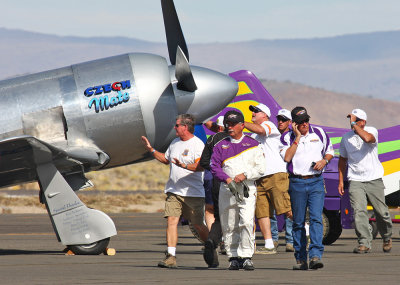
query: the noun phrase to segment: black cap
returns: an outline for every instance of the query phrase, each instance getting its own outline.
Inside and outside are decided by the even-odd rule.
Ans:
[[[303,107],[297,106],[291,112],[292,119],[295,123],[299,123],[310,118],[309,114],[308,116],[307,110]]]
[[[229,110],[224,116],[224,126],[226,122],[240,123],[244,123],[244,118],[243,114],[239,111]]]

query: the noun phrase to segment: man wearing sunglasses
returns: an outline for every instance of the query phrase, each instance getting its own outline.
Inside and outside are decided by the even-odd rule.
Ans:
[[[293,215],[293,235],[296,263],[293,267],[294,270],[318,269],[324,266],[321,260],[324,249],[322,242],[323,234],[322,214],[324,205],[325,189],[322,172],[325,167],[333,157],[334,153],[330,139],[323,129],[319,127],[310,126],[309,121],[310,117],[304,107],[295,107],[291,112],[293,122],[291,131],[284,133],[281,137],[281,155],[287,163],[289,175],[289,192],[291,200]],[[305,220],[308,207],[310,220],[310,241],[309,250],[307,253],[307,241],[305,229]],[[307,262],[307,254],[309,257],[309,265]]]
[[[291,112],[286,109],[280,109],[276,115],[277,121],[277,127],[281,135],[282,134],[289,131],[289,127],[292,122]],[[292,225],[293,221],[285,215],[285,235],[286,249],[285,247],[286,252],[294,252],[293,242],[292,229]],[[276,249],[279,244],[279,236],[278,225],[275,213],[271,218],[270,216],[271,224],[271,232],[273,241]]]
[[[367,199],[371,204],[377,219],[378,228],[383,240],[383,252],[390,252],[392,247],[392,222],[388,208],[385,203],[384,186],[382,178],[384,173],[384,169],[378,157],[378,131],[375,127],[366,126],[367,115],[362,109],[354,109],[348,116],[352,130],[343,136],[340,145],[340,154],[338,166],[339,172],[339,181],[338,190],[340,195],[344,195],[344,176],[347,168],[347,177],[349,181],[349,193],[351,205],[354,211],[355,229],[358,239],[359,245],[352,251],[355,253],[368,253],[371,247],[372,235],[369,226],[369,218],[367,210]]]
[[[170,175],[165,188],[166,197],[164,218],[167,218],[167,228],[166,232],[167,250],[165,259],[158,263],[158,267],[171,268],[176,268],[177,266],[175,254],[178,237],[178,225],[181,214],[193,223],[203,241],[207,241],[208,230],[204,223],[204,215],[205,195],[203,183],[203,172],[195,171],[204,147],[204,143],[194,135],[194,117],[189,114],[183,114],[177,116],[175,128],[177,138],[173,140],[165,153],[162,153],[154,149],[146,137],[142,136],[142,141],[147,150],[153,154],[155,159],[165,164],[170,164]]]
[[[264,154],[265,171],[262,177],[256,181],[257,189],[256,215],[262,233],[264,238],[264,246],[260,248],[255,252],[258,254],[276,254],[277,252],[272,237],[271,230],[270,217],[274,217],[274,209],[277,215],[284,214],[288,217],[292,217],[290,198],[288,193],[289,183],[286,169],[286,165],[279,153],[280,138],[281,134],[273,122],[269,120],[271,113],[269,108],[265,104],[249,105],[250,112],[252,110],[252,123],[245,121],[245,127],[256,135],[253,137],[259,142],[262,147]]]
[[[263,152],[258,142],[250,137],[243,134],[244,124],[244,118],[242,113],[238,111],[228,111],[224,117],[224,125],[229,137],[222,140],[214,146],[211,161],[211,169],[213,174],[221,183],[219,195],[219,205],[220,219],[227,255],[229,258],[229,270],[238,270],[242,268],[245,270],[254,270],[254,266],[251,259],[254,252],[255,235],[254,230],[254,216],[256,196],[255,180],[259,178],[264,172],[265,168]]]

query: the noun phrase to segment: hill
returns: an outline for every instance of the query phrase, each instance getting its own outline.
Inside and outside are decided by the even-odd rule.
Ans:
[[[389,31],[349,35],[326,38],[286,40],[258,40],[246,42],[213,43],[203,44],[188,44],[190,53],[191,64],[207,67],[227,73],[242,69],[252,70],[258,77],[284,81],[288,80],[337,92],[350,93],[395,101],[400,101],[400,51],[398,47],[400,43],[400,31]],[[64,37],[0,28],[0,79],[28,73],[32,73],[65,66],[85,61],[131,52],[147,52],[167,56],[167,48],[165,43],[156,43],[121,37],[96,38]]]

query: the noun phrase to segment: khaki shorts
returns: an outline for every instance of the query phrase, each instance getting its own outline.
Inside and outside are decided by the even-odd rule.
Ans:
[[[179,217],[182,215],[186,219],[191,221],[192,224],[200,225],[204,224],[204,214],[205,198],[201,197],[186,197],[178,195],[172,193],[168,193],[165,202],[165,211],[164,216],[165,218],[170,216]]]
[[[291,211],[290,197],[288,193],[289,185],[288,173],[276,173],[274,174],[265,176],[261,178],[256,181],[257,190],[256,211],[256,218],[273,217],[273,212],[275,209],[276,215],[279,215]]]

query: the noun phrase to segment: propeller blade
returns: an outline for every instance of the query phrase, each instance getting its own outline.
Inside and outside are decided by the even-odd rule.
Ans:
[[[180,46],[186,57],[189,61],[189,55],[186,43],[180,24],[176,11],[173,0],[161,0],[161,3],[163,14],[164,23],[166,35],[168,49],[170,61],[172,65],[175,65],[176,61],[177,47]]]
[[[178,81],[177,85],[177,89],[190,92],[194,92],[197,88],[196,84],[187,59],[184,53],[180,47],[181,46],[177,46],[176,59],[175,72],[175,76]]]

